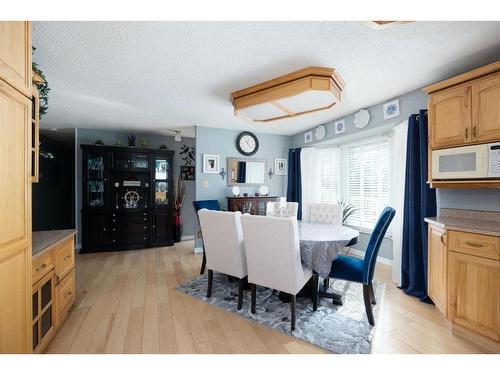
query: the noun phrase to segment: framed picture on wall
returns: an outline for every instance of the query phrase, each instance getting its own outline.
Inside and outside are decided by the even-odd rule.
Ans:
[[[335,133],[336,135],[344,133],[346,129],[345,128],[345,119],[338,121],[334,123],[335,131]]]
[[[287,159],[285,158],[275,158],[274,161],[275,166],[274,167],[275,171],[275,175],[286,175],[287,173]]]
[[[203,173],[219,173],[219,155],[203,154]]]
[[[384,104],[383,107],[384,116],[384,120],[392,118],[397,117],[401,114],[400,113],[399,99],[395,99],[397,100],[394,100]]]
[[[195,167],[193,166],[181,166],[181,180],[185,180],[190,181],[195,180]]]
[[[309,143],[313,141],[313,132],[311,131],[307,131],[309,132],[304,133],[304,143]]]

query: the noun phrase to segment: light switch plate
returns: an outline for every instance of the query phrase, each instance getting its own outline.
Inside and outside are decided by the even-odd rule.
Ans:
[[[208,188],[209,187],[209,183],[208,180],[203,180],[203,184],[202,184],[204,188]]]

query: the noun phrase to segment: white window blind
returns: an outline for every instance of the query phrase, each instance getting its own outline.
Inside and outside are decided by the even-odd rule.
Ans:
[[[341,199],[341,185],[342,181],[341,164],[341,151],[339,147],[329,147],[327,148],[319,148],[317,152],[320,160],[321,202],[324,203],[338,203]]]
[[[391,142],[389,137],[383,136],[360,142],[346,144],[340,147],[319,148],[321,168],[321,201],[328,203],[337,203],[342,201],[346,204],[353,204],[357,210],[348,219],[346,224],[370,231],[374,228],[377,219],[384,207],[389,205],[391,188],[390,183],[390,168]]]

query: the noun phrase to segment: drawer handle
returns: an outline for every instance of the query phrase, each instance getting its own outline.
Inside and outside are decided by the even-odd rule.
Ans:
[[[468,139],[469,135],[469,128],[466,128],[465,131],[465,135],[466,141]]]
[[[443,234],[440,236],[440,240],[443,245],[446,245],[445,239],[446,235],[447,234]]]
[[[41,266],[41,267],[35,269],[35,272],[38,272],[48,267],[49,266],[45,263],[44,262]]]
[[[71,254],[70,256],[69,254],[65,256],[63,260],[67,260],[71,258]]]
[[[466,241],[465,243],[470,246],[475,247],[484,247],[484,245],[482,244],[472,242]]]
[[[477,128],[475,125],[473,128],[473,137],[474,139],[477,138]]]

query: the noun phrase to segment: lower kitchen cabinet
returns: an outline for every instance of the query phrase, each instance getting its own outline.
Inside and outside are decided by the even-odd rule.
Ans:
[[[452,322],[496,341],[500,341],[500,261],[450,251],[449,258],[449,293],[448,297],[449,307],[449,317]]]
[[[494,346],[500,344],[500,237],[447,229],[429,223],[428,232],[428,294],[437,307],[452,324],[454,328],[460,327],[462,332],[470,333],[470,338],[477,334],[492,341]]]
[[[55,300],[54,296],[55,284],[55,271],[52,269],[33,286],[32,301],[32,341],[33,339],[32,349],[34,353],[39,353],[43,352],[55,333]]]

